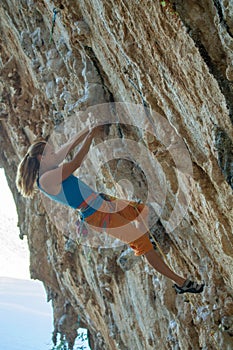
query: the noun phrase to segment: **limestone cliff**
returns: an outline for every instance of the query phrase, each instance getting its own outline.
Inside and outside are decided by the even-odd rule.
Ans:
[[[233,70],[233,1],[207,0],[169,1],[133,0],[94,0],[66,1],[2,0],[0,6],[0,60],[1,78],[0,83],[1,99],[0,104],[1,152],[0,165],[5,168],[18,210],[21,238],[26,235],[29,243],[31,277],[42,281],[53,304],[55,332],[65,333],[72,347],[78,325],[89,328],[92,350],[217,349],[229,350],[233,348],[233,273],[232,198],[233,170],[232,166]],[[157,133],[142,132],[141,120],[137,114],[131,112],[128,122],[134,126],[130,128],[120,122],[117,126],[105,126],[103,139],[96,141],[99,145],[115,135],[123,141],[119,148],[127,148],[127,138],[143,143],[153,155],[146,165],[148,172],[147,183],[132,161],[116,157],[103,166],[98,176],[98,188],[113,194],[115,181],[126,179],[133,183],[136,197],[144,199],[147,187],[155,182],[153,174],[160,184],[167,184],[163,209],[156,221],[156,207],[151,207],[152,230],[170,264],[177,272],[207,281],[204,295],[187,298],[175,295],[168,280],[154,273],[142,258],[134,259],[125,246],[103,248],[96,246],[77,245],[55,226],[40,195],[31,200],[26,200],[20,197],[15,188],[15,176],[17,164],[31,142],[38,136],[48,138],[54,130],[90,107],[110,102],[129,103],[147,108],[146,116]],[[192,167],[186,179],[174,165],[168,151],[161,144],[157,115],[161,115],[173,132],[185,146]],[[169,226],[169,218],[177,201],[188,192],[189,198],[185,212],[175,227]],[[80,130],[86,126],[86,119],[79,115],[78,122]],[[98,160],[93,156],[89,164],[97,167]],[[179,162],[182,169],[182,156]]]

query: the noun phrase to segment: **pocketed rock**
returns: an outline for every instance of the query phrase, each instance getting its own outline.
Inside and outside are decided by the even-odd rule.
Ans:
[[[133,268],[134,265],[138,263],[139,259],[139,257],[135,256],[133,250],[130,248],[129,248],[123,252],[118,258],[117,260],[117,264],[120,266],[123,271],[127,271]]]

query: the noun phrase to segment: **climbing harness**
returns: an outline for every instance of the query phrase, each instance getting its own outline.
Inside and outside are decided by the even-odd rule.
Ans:
[[[83,201],[77,209],[76,209],[78,213],[78,219],[75,224],[76,226],[76,231],[78,238],[77,242],[80,244],[83,238],[86,238],[88,234],[88,229],[85,222],[85,211],[90,207],[91,207],[97,197],[98,196],[102,197],[104,201],[108,202],[109,204],[109,209],[112,209],[113,211],[117,211],[117,202],[116,205],[113,205],[112,201],[116,199],[115,197],[108,195],[104,193],[100,193],[96,194],[97,193],[92,193],[88,198]],[[109,223],[109,214],[110,213],[106,212],[106,216],[105,214],[100,225],[103,230],[107,228]]]
[[[76,210],[78,215],[78,219],[75,223],[76,227],[77,238],[78,236],[77,243],[80,244],[83,237],[85,239],[88,234],[88,230],[85,221],[85,212],[88,208],[92,206],[98,195],[99,194],[93,193],[85,199],[79,206]]]

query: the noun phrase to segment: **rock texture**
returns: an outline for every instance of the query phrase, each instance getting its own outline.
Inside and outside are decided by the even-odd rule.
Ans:
[[[72,348],[78,325],[89,328],[92,350],[217,349],[229,350],[233,348],[233,286],[232,187],[233,181],[232,146],[233,16],[233,2],[216,0],[188,1],[129,1],[95,0],[65,1],[2,0],[0,7],[0,62],[1,76],[0,83],[1,99],[0,103],[1,153],[0,165],[5,168],[18,210],[21,237],[27,236],[31,256],[30,265],[31,277],[43,281],[48,295],[53,304],[55,332],[65,334]],[[104,143],[108,137],[119,137],[126,148],[127,138],[142,141],[155,157],[147,162],[149,182],[154,183],[153,174],[157,174],[160,184],[166,184],[167,190],[159,222],[155,220],[156,208],[152,206],[153,231],[169,262],[176,271],[207,282],[204,295],[187,298],[175,295],[171,288],[171,282],[155,273],[142,258],[134,259],[126,246],[103,248],[78,245],[70,238],[65,238],[63,230],[58,230],[48,213],[39,194],[32,200],[25,200],[18,195],[14,184],[17,164],[32,140],[39,136],[47,139],[53,131],[77,113],[93,106],[114,101],[132,103],[148,108],[150,121],[156,126],[156,113],[163,116],[185,145],[191,161],[192,172],[184,175],[177,172],[170,156],[157,137],[147,132],[141,134],[140,118],[133,113],[130,123],[139,128],[128,128],[123,125],[104,127],[105,137],[95,142]],[[142,172],[136,177],[136,164],[116,157],[101,168],[98,186],[102,190],[114,193],[113,173],[118,179],[129,179],[135,184],[136,197],[144,197],[146,186]],[[182,220],[174,227],[169,226],[169,218],[178,197],[188,193],[190,199]],[[80,130],[86,126],[86,122],[81,116],[78,120]],[[96,165],[98,161],[92,156],[90,163]]]

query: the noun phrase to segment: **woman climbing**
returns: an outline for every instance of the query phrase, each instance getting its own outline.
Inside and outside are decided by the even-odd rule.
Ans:
[[[95,230],[100,232],[104,230],[109,234],[129,245],[134,251],[136,256],[144,255],[151,266],[160,273],[175,282],[174,287],[177,293],[181,294],[186,293],[201,293],[205,286],[184,278],[173,272],[154,249],[149,237],[147,222],[148,212],[148,208],[145,204],[141,204],[111,197],[96,192],[72,173],[81,166],[83,160],[89,151],[93,138],[98,135],[99,128],[95,127],[90,132],[89,130],[78,135],[62,147],[56,153],[51,145],[45,141],[38,141],[33,143],[29,148],[27,153],[20,163],[18,167],[16,183],[18,189],[23,196],[28,197],[32,197],[37,186],[45,195],[52,199],[75,209],[78,209],[86,223],[93,226]],[[71,161],[62,163],[68,154],[78,145],[83,143],[78,151]]]

